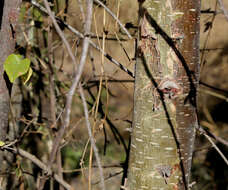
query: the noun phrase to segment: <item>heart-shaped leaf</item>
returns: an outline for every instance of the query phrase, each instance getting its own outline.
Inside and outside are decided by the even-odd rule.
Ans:
[[[23,59],[23,57],[21,55],[17,54],[10,54],[5,61],[3,67],[4,65],[4,70],[5,70],[9,78],[10,82],[14,82],[16,78],[27,73],[30,67],[30,60],[26,58],[27,59]]]

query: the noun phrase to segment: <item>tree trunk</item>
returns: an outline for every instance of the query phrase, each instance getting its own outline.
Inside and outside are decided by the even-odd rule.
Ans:
[[[16,36],[16,28],[18,21],[19,12],[19,8],[21,1],[22,0],[1,0],[1,4],[0,21],[0,140],[5,142],[6,138],[10,140],[10,137],[7,138],[8,134],[8,126],[9,104],[9,95],[3,75],[4,71],[3,70],[3,64],[6,59],[10,54],[14,52],[15,48]],[[0,171],[1,175],[0,180],[0,189],[6,189],[6,179],[2,174],[6,175],[6,174],[9,169],[7,162],[2,158],[8,157],[4,152],[0,151],[0,164],[1,162]]]
[[[199,30],[200,0],[183,1],[173,0],[139,0],[139,33],[138,42],[134,98],[134,113],[132,139],[129,165],[128,190],[154,190],[167,189],[184,190],[188,189],[191,165],[195,134],[195,129],[198,125],[196,109],[196,92],[199,76]]]

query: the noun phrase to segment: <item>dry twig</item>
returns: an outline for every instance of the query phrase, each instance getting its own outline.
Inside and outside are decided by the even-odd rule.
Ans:
[[[212,145],[222,158],[227,165],[228,165],[228,160],[227,159],[217,146],[213,141],[211,137],[206,133],[208,132],[204,130],[203,127],[200,126],[197,128],[199,132],[205,136]]]
[[[128,69],[116,60],[113,58],[107,53],[102,50],[99,46],[95,44],[92,40],[88,39],[89,43],[96,49],[102,53],[108,60],[118,66],[121,70],[125,72],[133,78],[134,78],[134,73],[133,73]],[[65,25],[67,29],[71,30],[70,31],[76,35],[81,38],[85,38],[85,36],[74,28],[74,27],[71,26],[59,18],[55,16],[55,19],[59,21]],[[32,0],[31,3],[38,8],[43,12],[47,14],[48,14],[47,10],[34,0]]]
[[[228,11],[226,10],[222,0],[218,0],[218,2],[222,11],[223,11],[223,13],[227,21],[228,21]]]
[[[129,39],[133,39],[133,37],[131,35],[121,22],[113,12],[104,4],[99,0],[93,0],[102,6],[116,21],[127,35],[129,38]]]
[[[66,104],[63,119],[63,124],[58,133],[52,148],[50,159],[48,166],[50,169],[56,157],[56,154],[59,148],[60,143],[63,136],[67,127],[69,126],[70,120],[71,107],[74,93],[77,86],[79,82],[85,63],[89,46],[89,37],[85,36],[83,40],[83,44],[81,57],[80,62],[78,67],[77,67],[76,60],[71,49],[69,44],[66,39],[57,22],[56,18],[52,12],[47,1],[48,0],[44,0],[44,4],[46,8],[47,13],[50,17],[57,32],[61,38],[77,70],[71,86],[66,98]],[[87,3],[87,12],[85,24],[85,34],[89,34],[90,32],[92,19],[93,7],[93,0],[88,0]],[[42,185],[41,188],[42,190]]]
[[[64,113],[63,125],[60,130],[55,141],[52,151],[51,156],[50,165],[52,165],[54,161],[56,153],[60,144],[60,142],[62,138],[67,127],[69,126],[71,109],[72,99],[75,92],[75,90],[78,84],[85,64],[88,50],[89,46],[89,37],[86,35],[90,33],[91,26],[93,2],[92,0],[88,0],[87,3],[87,12],[85,24],[85,36],[83,42],[82,53],[79,66],[78,65],[77,70],[71,87],[66,98],[65,115]],[[55,17],[51,11],[49,6],[47,0],[43,0],[48,13],[51,18],[57,32],[61,38],[63,42],[66,47],[69,54],[74,64],[76,65],[76,60],[70,47],[63,33],[58,25]],[[103,172],[97,149],[93,138],[91,138],[91,141],[97,162],[99,168],[101,179],[101,186],[102,190],[105,190]],[[85,115],[88,116],[88,111],[84,105],[85,113]],[[91,136],[90,131],[88,131],[90,136]]]
[[[66,100],[65,112],[64,114],[63,125],[60,130],[55,141],[52,151],[51,156],[50,163],[52,164],[55,158],[56,153],[66,128],[69,126],[71,109],[71,106],[74,93],[77,86],[82,73],[83,69],[85,63],[89,45],[88,38],[89,37],[85,37],[83,41],[83,49],[79,66],[77,67],[77,71],[73,80],[72,85],[67,95]],[[76,65],[76,60],[71,49],[69,44],[66,39],[57,22],[55,17],[51,11],[51,10],[48,4],[47,0],[44,0],[44,4],[47,10],[47,12],[51,18],[57,32],[61,38],[63,42],[66,47],[69,54],[74,64]],[[92,6],[93,2],[89,0],[87,10],[87,17],[85,25],[85,32],[88,33],[90,32],[91,24],[92,10]]]
[[[88,111],[87,105],[83,91],[81,85],[79,85],[79,91],[82,101],[84,110],[86,125],[90,139],[91,145],[93,149],[94,153],[98,166],[100,175],[100,179],[101,185],[102,190],[105,190],[105,186],[104,179],[103,171],[100,159],[98,152],[98,150],[96,146],[94,138],[92,134],[91,126],[90,125]]]
[[[228,167],[228,160],[227,159],[217,146],[213,141],[211,138],[211,137],[204,133],[203,135],[205,136],[212,145],[222,158],[225,162],[227,165]]]
[[[5,150],[15,153],[13,154],[17,154],[29,160],[36,165],[46,173],[49,175],[51,175],[53,174],[54,179],[60,184],[68,190],[72,190],[73,188],[65,181],[58,175],[54,173],[53,172],[49,167],[37,158],[37,157],[30,153],[19,148],[10,148],[7,144],[0,148],[3,150]]]

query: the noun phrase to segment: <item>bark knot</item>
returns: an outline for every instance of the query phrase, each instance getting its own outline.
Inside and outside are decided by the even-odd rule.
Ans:
[[[171,176],[172,172],[172,167],[168,165],[161,165],[156,168],[159,173],[164,179],[166,184],[167,184],[167,181],[170,176]]]
[[[183,91],[181,87],[177,82],[172,79],[167,78],[167,79],[161,81],[161,82],[158,87],[159,89],[163,94],[164,98],[174,99],[175,98],[179,95],[182,94]]]

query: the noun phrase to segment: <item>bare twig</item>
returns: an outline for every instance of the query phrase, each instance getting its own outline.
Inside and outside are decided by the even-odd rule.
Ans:
[[[216,11],[209,9],[203,9],[205,10],[201,10],[200,13],[203,14],[217,14],[217,11]]]
[[[214,86],[209,84],[202,81],[199,81],[199,84],[210,89],[224,93],[226,93],[227,95],[228,91]]]
[[[223,138],[213,135],[213,136],[216,140],[217,141],[224,145],[228,147],[228,141],[224,140]]]
[[[58,134],[52,150],[50,163],[53,163],[58,148],[66,128],[68,127],[70,121],[70,117],[72,100],[75,90],[77,86],[82,73],[86,58],[88,50],[89,44],[88,37],[85,37],[83,41],[83,49],[81,57],[79,66],[78,66],[76,74],[71,87],[66,98],[65,115],[64,113],[63,125],[60,130]],[[69,44],[66,39],[57,22],[55,17],[51,11],[51,10],[48,4],[47,0],[44,0],[44,4],[46,8],[47,12],[51,18],[56,30],[61,38],[63,42],[66,47],[69,54],[74,64],[76,65],[76,60],[71,49]],[[87,13],[87,17],[85,25],[85,33],[89,33],[90,31],[91,26],[92,8],[92,4],[93,4],[92,0],[88,0]]]
[[[204,133],[204,135],[212,145],[222,158],[225,162],[227,165],[228,167],[228,160],[227,159],[217,146],[213,141],[211,138],[211,137]]]
[[[199,132],[205,136],[212,145],[222,158],[227,165],[228,165],[228,160],[227,159],[217,146],[213,141],[211,137],[206,133],[208,132],[204,130],[202,126],[199,126],[198,128]]]
[[[92,135],[92,138],[94,134],[94,130],[93,130],[96,123],[98,108],[99,103],[100,99],[101,92],[102,86],[102,79],[104,72],[104,54],[102,54],[101,57],[101,65],[100,70],[101,74],[100,79],[98,90],[97,99],[96,97],[96,102],[92,110],[95,123],[94,121],[94,123],[91,131],[92,131],[91,137]],[[91,184],[92,178],[92,169],[93,151],[93,146],[90,147],[89,163],[88,180],[88,190],[89,190],[93,189],[91,188],[92,182]],[[100,40],[98,39],[97,38],[100,49],[102,47],[103,52],[105,48],[105,37],[106,35],[104,31],[102,37],[102,45],[101,47]],[[106,12],[104,9],[103,14],[103,28],[105,28],[106,16]],[[96,22],[96,19],[94,19],[95,30],[98,37],[97,25]]]
[[[58,34],[61,38],[64,44],[65,45],[68,52],[74,64],[76,65],[76,60],[74,56],[70,46],[65,37],[58,24],[57,23],[57,22],[54,15],[51,10],[47,1],[48,0],[43,0],[44,2],[44,4],[47,10],[47,12],[51,19]]]
[[[126,33],[129,38],[129,39],[133,39],[131,35],[121,22],[113,12],[104,4],[99,0],[93,0],[102,6],[116,21],[120,26],[125,33]]]
[[[55,82],[54,76],[53,61],[54,63],[53,57],[53,53],[52,42],[53,38],[51,29],[52,25],[52,24],[49,18],[48,23],[49,21],[48,30],[48,56],[49,72],[49,87],[50,87],[49,91],[50,95],[50,106],[51,124],[51,128],[55,128],[56,126],[56,103],[55,88],[54,86]]]
[[[107,180],[111,178],[119,175],[123,173],[123,170],[113,173],[111,173],[104,179]],[[98,181],[91,184],[95,185],[99,183],[101,182],[99,181]]]
[[[105,190],[105,186],[104,179],[103,171],[100,159],[98,152],[98,150],[95,143],[94,137],[93,137],[91,128],[89,120],[88,110],[85,98],[81,85],[79,85],[79,92],[82,100],[84,111],[86,124],[88,132],[90,139],[91,145],[93,149],[94,153],[97,163],[99,169],[100,177],[101,186],[102,190]]]
[[[6,146],[1,147],[1,149],[9,151],[15,153],[13,154],[18,154],[23,157],[26,158],[43,170],[43,171],[49,175],[50,175],[53,174],[53,176],[56,181],[68,190],[72,190],[73,189],[67,182],[62,179],[61,178],[60,176],[54,173],[54,174],[53,173],[53,171],[49,168],[47,168],[49,167],[37,158],[37,157],[30,153],[23,150],[24,149],[16,148],[10,148],[9,145],[4,145]]]
[[[208,47],[211,31],[212,31],[212,27],[209,27],[207,35],[205,40],[203,44],[203,48],[201,49],[206,49],[207,45]],[[201,71],[202,73],[205,63],[205,51],[203,51],[201,55],[200,63]],[[216,11],[213,15],[211,21],[210,19],[210,23],[211,23],[213,24],[216,17]],[[215,6],[214,10],[216,10],[217,6],[217,1],[215,2]]]
[[[117,79],[107,79],[107,82],[112,83],[134,83],[134,80],[123,80],[119,79],[121,80]],[[90,84],[91,83],[99,83],[99,80],[90,80],[86,82]],[[102,82],[105,82],[105,80],[104,78]]]
[[[207,48],[203,49],[204,48],[200,49],[200,52],[204,52],[205,51],[209,52],[210,51],[214,51],[219,50],[217,51],[222,50],[224,50],[224,48]]]
[[[204,89],[200,89],[200,92],[202,92],[210,95],[224,100],[224,101],[228,102],[228,97],[226,97],[226,96],[216,92],[210,90]]]
[[[115,36],[114,38],[113,35],[109,35],[109,36],[110,37],[106,36],[105,40],[110,41],[119,41],[117,40],[122,41],[124,41],[125,42],[129,40],[127,38],[119,37],[119,38],[118,40]],[[92,33],[90,33],[90,38],[92,39],[96,38],[97,39],[103,39],[103,37],[98,35],[96,35]]]
[[[223,13],[227,21],[228,21],[228,11],[226,10],[222,0],[218,0],[218,2],[222,11],[223,11]]]
[[[113,58],[107,53],[102,50],[99,46],[95,44],[92,40],[88,39],[89,43],[96,49],[102,53],[108,60],[118,66],[121,70],[125,72],[129,75],[134,78],[134,73],[133,73],[120,63]],[[55,16],[56,20],[61,21],[61,23],[63,23],[66,27],[68,29],[73,33],[81,38],[85,38],[85,36],[74,28],[59,18]],[[43,12],[47,14],[48,14],[47,10],[34,0],[32,0],[31,3],[38,8]]]
[[[207,134],[208,135],[218,142],[228,147],[228,141],[227,141],[222,138],[218,136],[217,136],[208,129],[205,130]],[[201,121],[200,123],[202,124],[200,125],[207,128],[214,127],[214,128],[217,127],[215,123],[213,123],[213,124],[206,121]]]
[[[104,165],[101,167],[105,169],[106,168],[122,168],[123,167],[122,164],[114,164],[112,165]],[[82,170],[80,167],[79,169],[65,170],[63,170],[63,173],[71,173],[78,172],[82,172]],[[92,168],[98,168],[98,166],[97,165],[93,165]],[[90,168],[86,167],[84,168],[83,169],[83,170],[87,170]]]
[[[58,24],[57,23],[56,18],[51,11],[51,10],[47,1],[48,0],[44,0],[44,4],[47,12],[50,17],[57,32],[58,33],[67,49],[68,52],[74,64],[77,69],[76,73],[69,91],[66,98],[66,104],[64,113],[63,124],[58,133],[52,148],[50,159],[48,166],[50,168],[52,165],[56,157],[56,154],[58,150],[60,143],[66,129],[69,125],[70,121],[70,117],[72,101],[75,90],[79,82],[84,66],[86,59],[89,46],[89,37],[85,37],[83,41],[82,53],[79,65],[77,68],[76,60],[71,49],[69,44],[66,39]],[[93,5],[93,0],[88,0],[87,3],[87,15],[85,25],[85,32],[86,34],[90,32],[91,26],[92,11]]]
[[[62,180],[63,178],[63,172],[62,163],[61,148],[59,148],[57,154],[57,169],[58,175]],[[63,187],[59,187],[59,190],[63,190]]]
[[[84,25],[85,19],[85,15],[83,7],[81,0],[78,0],[78,4],[81,12],[83,23]]]
[[[135,77],[134,74],[135,73],[133,73],[128,69],[120,63],[113,58],[107,53],[103,51],[100,47],[95,44],[94,42],[90,41],[90,43],[93,47],[99,51],[110,61],[116,65],[123,71],[125,72],[133,78]]]

